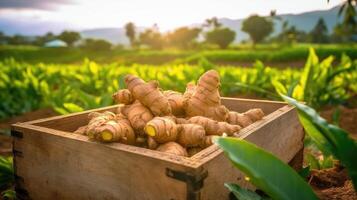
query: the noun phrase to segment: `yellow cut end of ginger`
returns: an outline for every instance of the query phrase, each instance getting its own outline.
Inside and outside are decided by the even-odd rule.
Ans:
[[[112,133],[108,131],[105,131],[101,133],[102,140],[105,141],[111,141],[113,137],[113,134]]]
[[[156,135],[156,130],[154,126],[149,125],[148,124],[145,128],[146,133],[150,136],[153,137]]]

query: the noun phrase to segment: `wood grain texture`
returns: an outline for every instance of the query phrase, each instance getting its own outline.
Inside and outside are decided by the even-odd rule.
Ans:
[[[159,155],[153,151],[120,144],[105,145],[89,141],[85,142],[83,136],[78,135],[77,138],[59,136],[55,134],[44,134],[43,130],[31,127],[34,130],[24,130],[20,126],[16,126],[16,131],[26,131],[22,139],[16,139],[14,144],[17,151],[22,152],[22,157],[16,157],[16,174],[24,179],[23,187],[28,191],[31,199],[185,199],[186,195],[186,187],[185,183],[168,177],[165,174],[167,168],[194,173],[195,170],[176,163],[186,162],[182,160],[176,160],[176,162],[168,162],[169,158],[163,158],[162,153]],[[150,153],[151,156],[147,156],[144,152],[144,150]]]
[[[15,156],[16,174],[24,180],[19,185],[28,191],[31,199],[177,199],[187,199],[189,187],[185,182],[169,177],[164,173],[169,169],[184,172],[195,176],[207,171],[209,176],[204,180],[202,188],[198,187],[195,191],[197,199],[228,199],[228,190],[222,185],[226,182],[237,182],[246,187],[253,187],[244,180],[244,176],[230,163],[219,148],[214,145],[205,149],[191,157],[177,156],[142,148],[117,143],[103,144],[91,141],[85,136],[73,134],[71,132],[88,122],[87,116],[90,111],[114,111],[117,106],[113,106],[104,108],[17,124],[12,129],[23,133],[23,138],[15,138],[14,143],[14,150],[21,152],[21,156]],[[241,130],[237,136],[254,143],[275,154],[285,162],[289,162],[302,147],[303,130],[298,120],[294,109],[284,103],[268,101],[222,98],[222,102],[230,109],[240,112],[253,108],[262,108],[267,115],[261,120]]]
[[[272,113],[269,119],[264,119],[269,121],[268,123],[261,121],[252,125],[249,129],[243,129],[238,136],[255,144],[274,154],[286,163],[293,159],[296,153],[303,148],[303,142],[304,132],[298,120],[295,110],[288,106],[286,106]],[[220,174],[216,176],[209,176],[205,181],[205,185],[202,189],[202,199],[228,199],[229,191],[224,186],[224,182],[229,182],[238,183],[242,186],[248,188],[253,189],[254,187],[244,179],[244,175],[236,169],[224,155],[221,150],[217,147],[216,151],[211,152],[211,155],[202,155],[201,159],[206,163],[202,165],[211,174]]]

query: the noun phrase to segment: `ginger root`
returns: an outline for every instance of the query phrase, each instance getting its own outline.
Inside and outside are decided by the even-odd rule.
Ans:
[[[166,90],[168,91],[164,91],[163,94],[168,100],[172,111],[172,114],[176,116],[183,116],[185,113],[183,106],[183,101],[184,99],[182,94],[178,92],[170,90]]]
[[[207,135],[223,135],[223,133],[225,133],[230,136],[231,136],[236,132],[237,132],[242,128],[238,125],[232,125],[226,122],[219,122],[206,117],[198,116],[194,116],[196,117],[191,117],[188,121],[190,122],[188,123],[197,124],[203,126],[205,130]]]
[[[205,131],[203,127],[199,125],[193,124],[180,124],[179,126],[178,124],[179,135],[178,133],[177,141],[178,143],[185,147],[194,147],[200,145],[201,142],[205,136]]]
[[[192,83],[188,83],[184,94],[172,90],[163,91],[158,87],[158,83],[155,81],[146,82],[138,77],[133,75],[128,75],[124,78],[127,89],[118,90],[112,97],[114,101],[120,104],[117,109],[117,115],[111,112],[105,112],[101,113],[95,112],[88,114],[89,122],[86,126],[80,127],[74,132],[78,134],[86,135],[90,138],[103,142],[118,142],[153,149],[175,155],[184,156],[190,155],[191,156],[213,144],[213,137],[225,135],[232,136],[242,128],[250,124],[263,118],[264,114],[261,109],[252,109],[242,113],[230,111],[221,103],[221,98],[219,93],[220,79],[218,72],[214,70],[209,70],[200,77],[196,85]]]
[[[153,116],[149,109],[142,105],[139,101],[135,101],[133,104],[120,107],[120,112],[127,116],[127,117],[135,131],[139,133],[140,134],[144,132],[144,128],[147,123],[148,122],[153,119]]]
[[[256,121],[261,120],[264,116],[264,112],[260,109],[250,109],[244,113],[240,113],[232,111],[230,111],[228,116],[227,121],[228,123],[233,124],[240,125],[241,127],[245,127],[255,122]]]
[[[213,137],[216,137],[213,135],[207,135],[209,136],[205,136],[201,142],[200,145],[201,148],[206,148],[212,145],[213,145]]]
[[[103,125],[96,128],[96,131],[95,138],[100,141],[105,142],[119,142],[127,144],[133,145],[136,143],[136,139],[134,131],[131,126],[129,121],[126,119],[120,119],[116,120],[112,120],[108,121]]]
[[[87,126],[85,133],[90,139],[94,139],[96,132],[96,128],[104,124],[108,121],[114,119],[115,119],[116,115],[114,113],[107,111],[103,113],[93,112],[88,114],[88,117],[90,120]]]
[[[175,142],[168,142],[163,144],[162,144],[156,149],[159,151],[163,152],[180,156],[186,156],[188,155],[186,149],[179,144]]]
[[[128,89],[122,89],[118,91],[112,95],[113,100],[117,103],[121,103],[127,105],[132,104],[135,100],[131,93]]]
[[[176,140],[178,132],[177,130],[177,126],[173,119],[169,117],[156,117],[147,123],[144,129],[146,134],[151,137],[158,143],[164,143]]]
[[[139,100],[144,106],[148,107],[155,116],[164,116],[171,115],[171,108],[168,100],[162,93],[159,89],[158,87],[158,83],[156,81],[152,81],[147,83],[138,77],[137,77],[133,75],[127,75],[125,78],[125,82],[132,95],[133,95],[135,99]]]
[[[219,90],[220,82],[219,74],[214,70],[210,70],[205,73],[199,78],[197,86],[189,85],[184,95],[184,100],[183,104],[185,109],[185,111],[188,117],[198,116],[202,116],[206,117],[211,118],[218,121],[225,121],[228,116],[228,110],[225,106],[221,105]]]
[[[147,139],[147,144],[149,149],[157,149],[157,148],[159,145],[153,138],[149,137]]]
[[[82,126],[78,128],[78,129],[73,132],[76,134],[85,135],[87,130],[87,125],[83,126]]]

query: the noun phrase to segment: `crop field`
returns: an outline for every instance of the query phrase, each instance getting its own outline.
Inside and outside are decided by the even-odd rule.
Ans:
[[[98,51],[94,52],[77,48],[48,48],[28,46],[0,46],[0,60],[14,58],[18,61],[29,63],[74,64],[82,63],[85,58],[98,63],[103,64],[117,63],[125,65],[140,64],[165,65],[170,64],[182,64],[186,63],[193,64],[197,64],[203,57],[214,64],[223,65],[232,65],[237,66],[242,65],[249,66],[257,60],[267,63],[278,64],[283,67],[294,66],[302,66],[309,53],[309,47],[313,47],[320,58],[325,58],[331,55],[335,56],[338,61],[344,53],[353,59],[357,59],[357,46],[353,44],[349,45],[336,45],[330,44],[324,45],[298,44],[289,46],[269,44],[261,44],[253,48],[249,45],[241,45],[233,46],[229,49],[225,50],[216,49],[206,50],[172,50],[168,49],[162,50],[126,50],[119,48],[115,48],[111,51],[106,51],[102,52]]]
[[[220,79],[220,92],[222,96],[255,98],[285,101],[295,106],[298,111],[300,121],[306,130],[304,163],[309,165],[301,171],[306,175],[299,175],[285,164],[265,151],[243,140],[239,140],[229,137],[218,137],[217,143],[240,171],[247,173],[256,170],[262,174],[256,177],[252,175],[252,181],[260,180],[263,185],[256,184],[261,188],[267,185],[265,189],[269,195],[273,196],[277,185],[285,185],[278,191],[295,194],[288,184],[297,184],[301,191],[298,196],[303,199],[307,196],[311,199],[315,199],[315,195],[309,185],[321,184],[312,182],[307,183],[308,178],[314,181],[313,177],[322,170],[334,170],[340,167],[334,167],[334,160],[339,160],[345,166],[352,180],[343,180],[350,184],[350,190],[356,183],[354,156],[357,148],[355,141],[348,136],[356,133],[349,134],[323,120],[312,108],[321,113],[330,108],[336,109],[333,113],[331,122],[338,124],[339,118],[346,118],[339,109],[340,107],[353,113],[357,106],[357,61],[354,49],[332,52],[332,47],[327,51],[308,49],[299,51],[295,49],[280,51],[268,55],[261,45],[256,53],[250,50],[246,56],[243,51],[231,50],[225,51],[217,50],[203,51],[194,55],[189,52],[164,53],[152,51],[137,53],[137,58],[146,63],[145,59],[151,60],[155,56],[161,59],[170,57],[169,61],[158,64],[144,64],[128,62],[128,58],[135,55],[128,52],[123,62],[110,60],[117,56],[112,51],[111,58],[106,61],[108,54],[96,54],[83,56],[81,51],[77,49],[52,49],[41,54],[42,49],[35,49],[31,47],[22,48],[21,53],[16,49],[0,59],[0,121],[4,121],[27,113],[45,108],[49,108],[59,114],[72,113],[107,106],[114,104],[112,94],[119,90],[125,88],[124,77],[128,74],[137,75],[146,81],[157,80],[161,89],[184,92],[188,82],[195,82],[203,73],[213,69],[219,73]],[[255,61],[251,66],[219,65],[220,60],[229,63],[237,59],[244,60],[245,56],[262,59],[267,62],[280,60],[285,56],[290,55],[289,60],[300,59],[304,54],[305,64],[300,68],[286,66],[282,68],[266,66],[263,61]],[[0,157],[0,166],[3,171],[3,179],[0,183],[0,188],[11,188],[1,193],[3,197],[15,198],[16,194],[12,189],[14,182],[14,173],[12,157]],[[244,194],[251,191],[242,189],[239,185],[226,183],[225,187],[232,191]],[[287,175],[278,182],[274,182],[270,176],[272,171],[277,170]],[[256,158],[266,160],[258,170],[255,162]],[[64,56],[56,57],[57,51],[63,51]],[[305,102],[306,105],[299,103],[293,99]],[[0,131],[8,135],[10,130]],[[346,124],[354,129],[349,120]],[[352,120],[353,116],[346,119]],[[242,166],[248,163],[248,167]],[[239,161],[244,158],[244,162]]]
[[[90,109],[109,105],[113,103],[110,94],[123,87],[123,77],[129,73],[138,75],[146,80],[158,80],[160,85],[164,89],[169,89],[184,92],[187,82],[196,80],[205,71],[212,68],[217,69],[221,76],[221,91],[223,96],[230,96],[253,95],[257,97],[269,99],[279,99],[275,89],[283,90],[285,93],[289,92],[299,99],[306,101],[316,108],[326,105],[340,105],[348,103],[355,106],[353,99],[357,93],[357,77],[356,62],[345,56],[339,65],[333,65],[333,56],[319,62],[313,51],[304,69],[278,69],[269,67],[258,61],[251,67],[247,68],[228,66],[218,67],[204,59],[198,65],[176,64],[159,66],[136,64],[129,66],[115,63],[109,64],[99,64],[93,61],[87,60],[82,64],[29,64],[11,59],[0,61],[0,96],[2,100],[0,107],[0,118],[4,119],[41,108],[50,107],[62,114]],[[307,86],[314,91],[309,91],[304,94],[301,88],[302,81],[308,81],[313,87]],[[307,69],[311,80],[301,80],[302,74],[306,73]],[[311,57],[315,59],[312,64]]]

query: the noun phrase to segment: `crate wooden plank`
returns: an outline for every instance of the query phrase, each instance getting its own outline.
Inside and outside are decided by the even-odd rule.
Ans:
[[[31,199],[114,199],[119,197],[123,199],[153,199],[186,199],[186,183],[176,180],[165,175],[167,167],[178,171],[196,171],[183,165],[176,164],[186,162],[181,159],[188,159],[183,157],[175,162],[168,162],[169,158],[164,158],[156,152],[149,150],[120,144],[106,145],[94,142],[83,142],[85,136],[76,136],[78,139],[59,136],[55,134],[44,134],[43,130],[32,127],[31,131],[22,129],[21,125],[17,125],[14,130],[21,131],[26,131],[22,139],[15,139],[15,147],[17,151],[22,152],[22,155],[16,157],[16,174],[23,179],[23,183],[22,187],[29,193]],[[150,156],[144,155],[144,151],[149,152]],[[166,154],[164,155],[170,158],[170,155]],[[132,153],[136,151],[141,151],[143,152]]]
[[[70,114],[63,116],[58,116],[42,119],[26,122],[26,124],[30,124],[35,125],[42,127],[55,128],[53,129],[64,131],[72,132],[78,128],[78,127],[86,125],[88,122],[88,114],[91,112],[99,112],[110,111],[115,112],[115,111],[118,106],[114,105],[115,106],[110,106],[91,110],[77,113]]]
[[[283,161],[287,163],[293,159],[297,152],[303,148],[303,140],[304,134],[303,129],[298,120],[296,112],[291,106],[285,106],[271,114],[271,118],[269,118],[254,124],[250,129],[243,130],[239,135],[240,138],[247,140],[261,147],[277,156]],[[220,174],[216,176],[208,176],[204,183],[206,185],[202,189],[202,199],[228,199],[229,192],[223,185],[227,182],[239,183],[242,187],[253,188],[245,179],[244,175],[235,168],[217,146],[217,150],[201,159],[206,163],[202,166],[211,174]],[[271,173],[276,173],[278,178],[279,172],[277,171]],[[254,128],[254,126],[259,126],[259,128]],[[259,160],[257,160],[257,165],[259,165]],[[263,121],[267,119],[268,123]]]
[[[227,181],[238,182],[245,186],[250,186],[244,180],[244,176],[235,169],[216,145],[207,148],[190,158],[172,155],[147,149],[116,143],[104,144],[91,141],[85,136],[73,134],[72,131],[88,122],[87,116],[90,111],[115,111],[117,105],[93,110],[17,124],[13,126],[13,134],[17,136],[14,142],[16,181],[18,194],[28,195],[34,199],[177,199],[220,199],[228,197],[228,191],[222,184]],[[243,112],[252,108],[261,108],[267,115],[261,120],[241,130],[237,136],[250,141],[272,152],[284,161],[289,162],[302,147],[302,141],[303,133],[293,108],[281,102],[242,99],[222,98],[222,103],[232,110]]]

